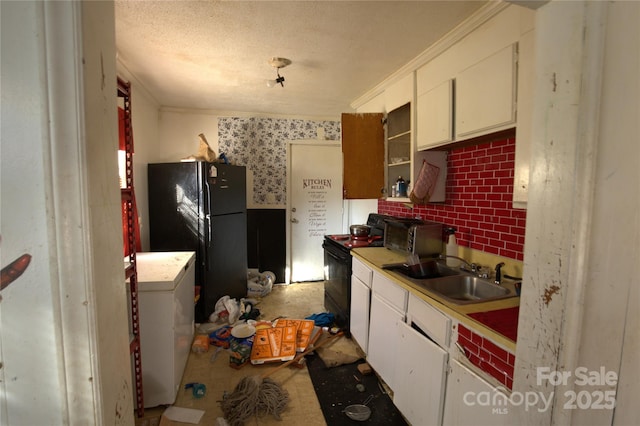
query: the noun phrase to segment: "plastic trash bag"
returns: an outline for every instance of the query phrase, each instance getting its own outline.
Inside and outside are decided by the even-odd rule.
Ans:
[[[216,303],[214,312],[210,315],[209,320],[210,322],[225,321],[230,324],[234,324],[238,319],[241,313],[236,299],[232,299],[228,296],[222,296]]]
[[[265,273],[257,274],[253,273],[249,274],[248,278],[247,287],[247,297],[263,297],[270,293],[275,280],[275,273],[268,271],[263,272]]]

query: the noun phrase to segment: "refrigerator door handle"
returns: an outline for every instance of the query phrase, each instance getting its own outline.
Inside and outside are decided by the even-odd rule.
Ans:
[[[212,232],[211,225],[211,202],[210,198],[211,191],[208,179],[205,179],[206,193],[205,192],[206,200],[206,206],[207,208],[205,218],[206,216],[207,224],[208,234],[206,238],[208,247],[211,239]]]
[[[207,178],[205,176],[204,183],[206,191],[204,195],[206,199],[205,202],[206,211],[205,213],[206,227],[206,231],[204,249],[204,258],[206,267],[205,268],[207,271],[209,268],[209,260],[208,251],[211,245],[212,231],[211,217],[211,213],[210,186]]]

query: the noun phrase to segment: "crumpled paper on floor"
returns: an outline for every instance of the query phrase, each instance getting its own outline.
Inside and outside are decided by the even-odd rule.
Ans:
[[[365,357],[365,355],[358,345],[350,339],[337,339],[336,341],[328,346],[322,347],[317,349],[316,352],[322,360],[327,368],[331,368],[355,362]]]
[[[186,423],[197,424],[199,423],[205,412],[206,411],[181,407],[169,406],[163,413],[160,423],[161,426],[167,425],[172,425],[173,421]],[[163,422],[163,420],[169,420],[169,422]]]

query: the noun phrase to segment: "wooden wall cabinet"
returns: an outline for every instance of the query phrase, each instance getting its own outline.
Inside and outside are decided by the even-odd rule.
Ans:
[[[383,113],[362,113],[350,114],[344,113],[342,117],[343,186],[343,199],[376,199],[383,196],[384,182],[384,138]]]

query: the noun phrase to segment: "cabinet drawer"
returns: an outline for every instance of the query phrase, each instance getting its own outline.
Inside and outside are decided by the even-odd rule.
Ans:
[[[358,279],[368,287],[371,288],[372,278],[373,273],[371,269],[358,259],[354,257],[352,260],[352,274],[358,278]]]
[[[412,294],[409,297],[407,312],[407,323],[414,323],[425,333],[438,344],[444,348],[448,348],[450,339],[451,325],[451,320],[446,316],[435,308]]]
[[[406,312],[408,295],[408,291],[399,286],[389,279],[379,274],[374,273],[372,286],[373,292],[386,301],[403,314]]]

